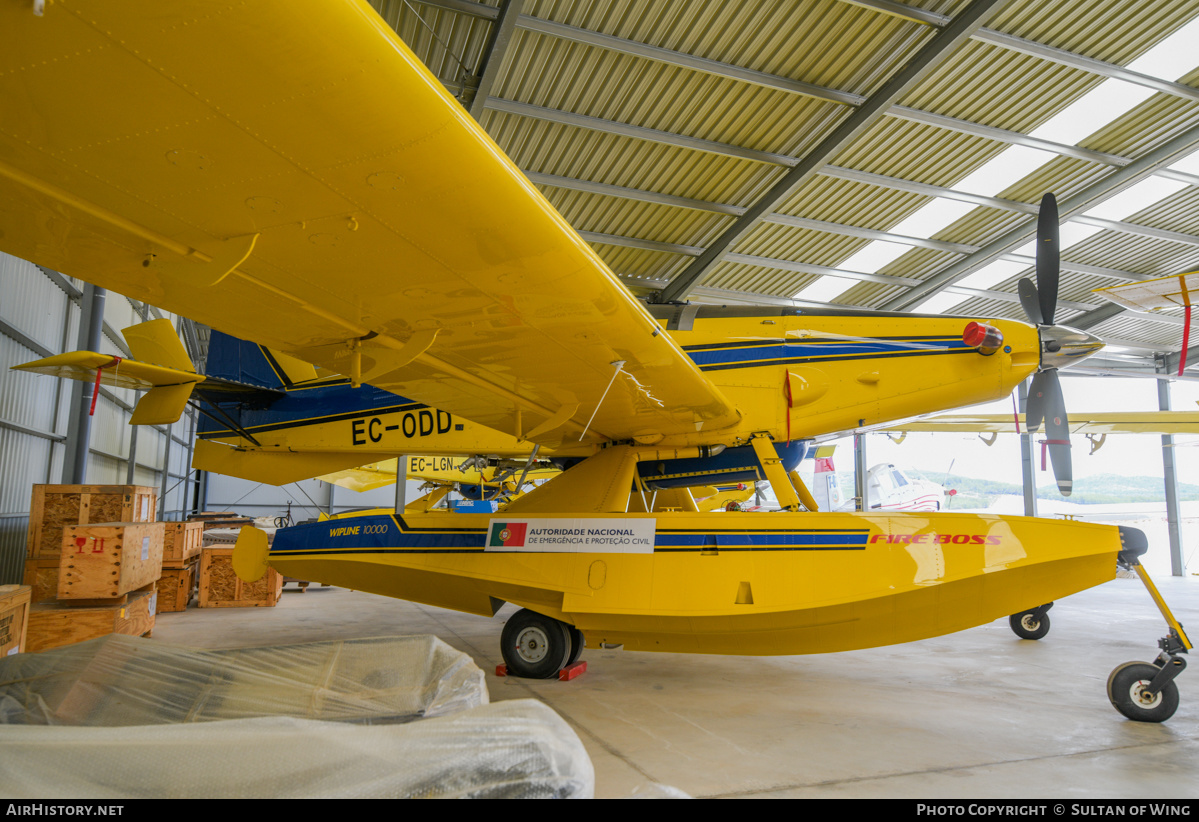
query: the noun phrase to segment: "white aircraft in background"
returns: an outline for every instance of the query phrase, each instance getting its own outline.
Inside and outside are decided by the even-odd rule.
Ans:
[[[938,511],[946,507],[946,496],[953,496],[957,491],[947,491],[941,484],[911,477],[892,463],[879,463],[867,471],[867,486],[868,510],[898,511]],[[856,498],[844,498],[841,491],[839,477],[833,462],[834,446],[820,446],[816,452],[812,491],[813,497],[820,511],[856,511]],[[779,507],[766,486],[760,503],[741,509],[751,511],[777,510]]]

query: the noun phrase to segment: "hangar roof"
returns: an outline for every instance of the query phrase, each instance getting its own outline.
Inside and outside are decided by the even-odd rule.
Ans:
[[[1055,192],[1062,217],[1062,270],[1057,322],[1090,330],[1107,341],[1106,367],[1152,368],[1154,352],[1177,352],[1182,342],[1182,311],[1127,311],[1094,294],[1092,289],[1199,269],[1199,151],[1199,87],[1199,12],[1193,0],[1157,0],[1152,9],[1118,0],[726,0],[720,3],[634,0],[369,0],[379,12],[632,290],[662,300],[852,307],[1024,318],[1015,283],[1032,272],[1031,243],[1040,196]]]

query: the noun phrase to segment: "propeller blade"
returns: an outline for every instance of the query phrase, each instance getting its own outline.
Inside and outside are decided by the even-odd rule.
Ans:
[[[1053,325],[1055,310],[1058,295],[1060,246],[1058,211],[1055,196],[1051,193],[1046,193],[1041,201],[1037,225],[1036,270],[1037,290],[1039,294],[1040,313],[1045,324]]]
[[[1046,371],[1038,371],[1034,376],[1028,393],[1026,408],[1026,426],[1029,434],[1034,434],[1038,432],[1045,414],[1046,400]]]
[[[1057,371],[1055,369],[1042,372],[1046,375],[1045,384],[1045,408],[1046,440],[1054,474],[1060,493],[1064,496],[1070,496],[1072,488],[1072,468],[1069,435],[1069,423]]]
[[[1030,322],[1040,325],[1044,323],[1041,310],[1037,288],[1029,278],[1022,278],[1018,283],[1018,292],[1021,304]]]

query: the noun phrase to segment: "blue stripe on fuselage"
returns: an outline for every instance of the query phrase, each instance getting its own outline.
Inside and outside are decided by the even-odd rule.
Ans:
[[[457,515],[446,513],[444,526],[418,529],[400,528],[395,517],[384,515],[341,518],[283,528],[276,532],[270,554],[276,557],[362,553],[424,553],[483,552],[488,528],[454,528]],[[866,546],[869,529],[794,529],[746,532],[728,532],[718,529],[713,533],[687,533],[660,531],[655,536],[655,551],[694,551],[715,547],[725,550],[863,550]],[[718,527],[720,515],[714,515],[713,525]],[[533,521],[537,517],[519,517]]]
[[[905,339],[867,341],[818,341],[757,343],[725,348],[687,347],[685,351],[701,369],[725,367],[750,367],[799,362],[811,360],[882,358],[901,356],[937,355],[975,350],[960,339],[951,338],[917,340]]]

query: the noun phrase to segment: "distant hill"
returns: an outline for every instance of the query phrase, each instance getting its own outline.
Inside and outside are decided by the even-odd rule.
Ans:
[[[1163,480],[1159,477],[1102,474],[1093,476],[1075,478],[1070,502],[1078,504],[1110,504],[1164,501]],[[953,474],[947,475],[938,471],[905,469],[909,475],[942,484],[948,489],[956,489],[958,493],[953,500],[953,508],[986,508],[1002,495],[1023,495],[1022,485]],[[1062,499],[1047,471],[1043,481],[1038,470],[1038,497],[1044,499]],[[1199,500],[1199,486],[1179,483],[1179,500]],[[853,478],[849,473],[849,496],[852,496]]]

